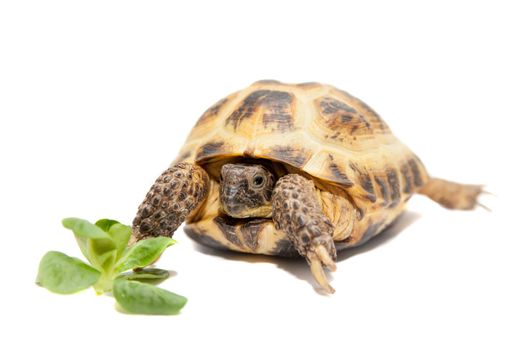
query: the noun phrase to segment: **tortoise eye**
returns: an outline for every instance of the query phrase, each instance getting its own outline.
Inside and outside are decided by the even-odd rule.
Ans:
[[[254,187],[260,188],[263,184],[264,183],[264,179],[263,176],[259,175],[255,175],[253,179],[253,183]]]

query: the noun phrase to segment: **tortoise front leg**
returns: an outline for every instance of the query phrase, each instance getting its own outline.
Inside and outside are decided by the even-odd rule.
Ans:
[[[186,218],[204,199],[208,191],[208,176],[205,170],[197,165],[186,163],[177,163],[166,170],[160,175],[150,189],[139,208],[133,223],[133,236],[132,240],[136,241],[150,237],[161,236],[171,237],[175,231]]]
[[[276,228],[284,231],[299,253],[306,258],[311,268],[312,274],[323,290],[333,294],[334,290],[327,281],[323,266],[335,272],[336,251],[333,239],[334,226],[322,211],[313,182],[297,174],[291,174],[281,177],[275,186],[272,198],[273,218]]]

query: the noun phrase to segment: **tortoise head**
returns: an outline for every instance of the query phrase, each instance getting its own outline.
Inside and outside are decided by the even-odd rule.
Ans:
[[[232,217],[236,218],[259,217],[271,217],[272,211],[271,198],[274,185],[274,176],[268,169],[261,165],[255,164],[226,164],[221,167],[220,188],[220,205],[223,212]]]

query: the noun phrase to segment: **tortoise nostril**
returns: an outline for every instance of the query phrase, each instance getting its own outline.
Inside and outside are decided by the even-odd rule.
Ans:
[[[237,189],[232,187],[229,187],[225,189],[224,194],[228,197],[232,197],[237,193]]]

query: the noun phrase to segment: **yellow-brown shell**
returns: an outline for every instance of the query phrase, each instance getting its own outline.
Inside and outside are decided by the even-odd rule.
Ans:
[[[428,174],[419,159],[393,135],[386,123],[365,103],[347,93],[332,86],[315,83],[285,84],[275,81],[258,81],[242,91],[234,93],[219,101],[207,110],[197,122],[176,160],[204,164],[231,157],[261,158],[283,163],[307,174],[321,182],[340,187],[348,193],[360,216],[377,212],[395,211],[397,215],[406,200],[428,180]],[[363,222],[363,230],[372,224]],[[381,221],[380,217],[368,216],[377,221]],[[359,241],[365,237],[356,237]]]

